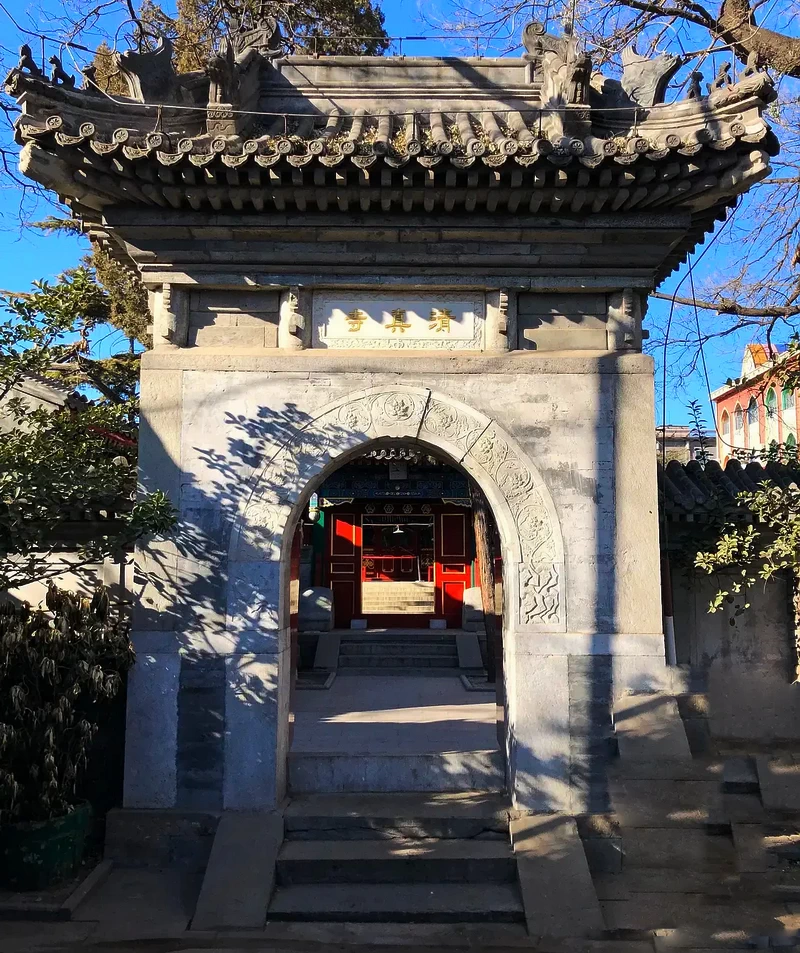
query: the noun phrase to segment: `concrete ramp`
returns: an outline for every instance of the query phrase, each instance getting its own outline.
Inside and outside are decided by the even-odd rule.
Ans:
[[[277,856],[284,837],[283,817],[277,813],[225,813],[219,823],[191,926],[193,930],[263,929],[266,919],[267,911],[274,888]]]
[[[614,721],[620,757],[623,761],[691,761],[691,752],[675,697],[658,694],[629,694],[618,697],[614,705]]]
[[[604,930],[604,921],[575,819],[571,817],[558,815],[528,815],[510,822],[511,839],[517,862],[519,882],[529,936],[584,937]]]

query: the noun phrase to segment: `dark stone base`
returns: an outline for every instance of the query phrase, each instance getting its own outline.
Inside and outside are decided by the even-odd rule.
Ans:
[[[221,813],[186,812],[179,810],[120,809],[109,811],[106,824],[105,858],[120,866],[139,867],[178,867],[186,871],[200,872],[205,871]]]

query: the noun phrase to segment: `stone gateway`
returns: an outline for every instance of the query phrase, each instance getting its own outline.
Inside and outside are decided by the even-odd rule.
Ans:
[[[660,593],[652,360],[641,352],[647,294],[677,267],[750,186],[768,174],[776,143],[761,113],[774,94],[768,78],[754,69],[708,93],[664,105],[664,91],[677,63],[627,54],[622,82],[601,77],[573,36],[551,36],[537,23],[526,28],[521,58],[282,57],[275,21],[257,19],[234,31],[204,73],[175,74],[168,40],[156,49],[117,57],[126,97],[43,76],[24,62],[5,81],[23,109],[17,125],[22,171],[66,201],[93,241],[140,273],[151,297],[153,348],[142,357],[141,484],[166,491],[180,512],[175,537],[144,546],[137,557],[136,664],[129,683],[125,807],[143,809],[269,811],[294,792],[504,791],[520,809],[576,814],[608,811],[605,775],[613,700],[627,691],[668,692]],[[487,568],[472,527],[476,492],[489,504],[493,555]],[[476,590],[481,578],[494,580],[497,645],[486,637]],[[497,662],[497,694],[466,691],[488,687],[481,671]]]

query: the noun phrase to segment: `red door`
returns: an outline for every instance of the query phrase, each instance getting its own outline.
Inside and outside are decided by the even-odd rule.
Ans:
[[[437,611],[440,617],[444,617],[449,628],[460,628],[462,623],[462,610],[464,590],[471,585],[471,566],[472,560],[468,520],[472,510],[463,509],[458,511],[442,511],[439,517],[439,525],[436,537],[435,578],[437,594]]]
[[[331,514],[329,538],[330,542],[329,567],[330,587],[332,591],[334,603],[334,623],[337,628],[349,628],[352,619],[360,617],[361,532],[360,515],[336,512]]]

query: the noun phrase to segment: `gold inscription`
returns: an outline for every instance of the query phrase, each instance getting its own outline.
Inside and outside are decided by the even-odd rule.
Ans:
[[[433,308],[430,315],[429,329],[439,332],[443,332],[450,333],[451,328],[450,326],[454,316],[451,310],[446,308],[443,309]]]
[[[392,320],[389,324],[385,325],[386,329],[391,331],[393,334],[398,330],[403,334],[408,328],[412,327],[410,323],[406,321],[406,311],[402,309],[396,309],[391,312]]]
[[[367,321],[369,316],[363,311],[359,309],[355,309],[348,314],[347,313],[346,320],[349,325],[349,331],[356,333],[360,331],[363,324]]]

